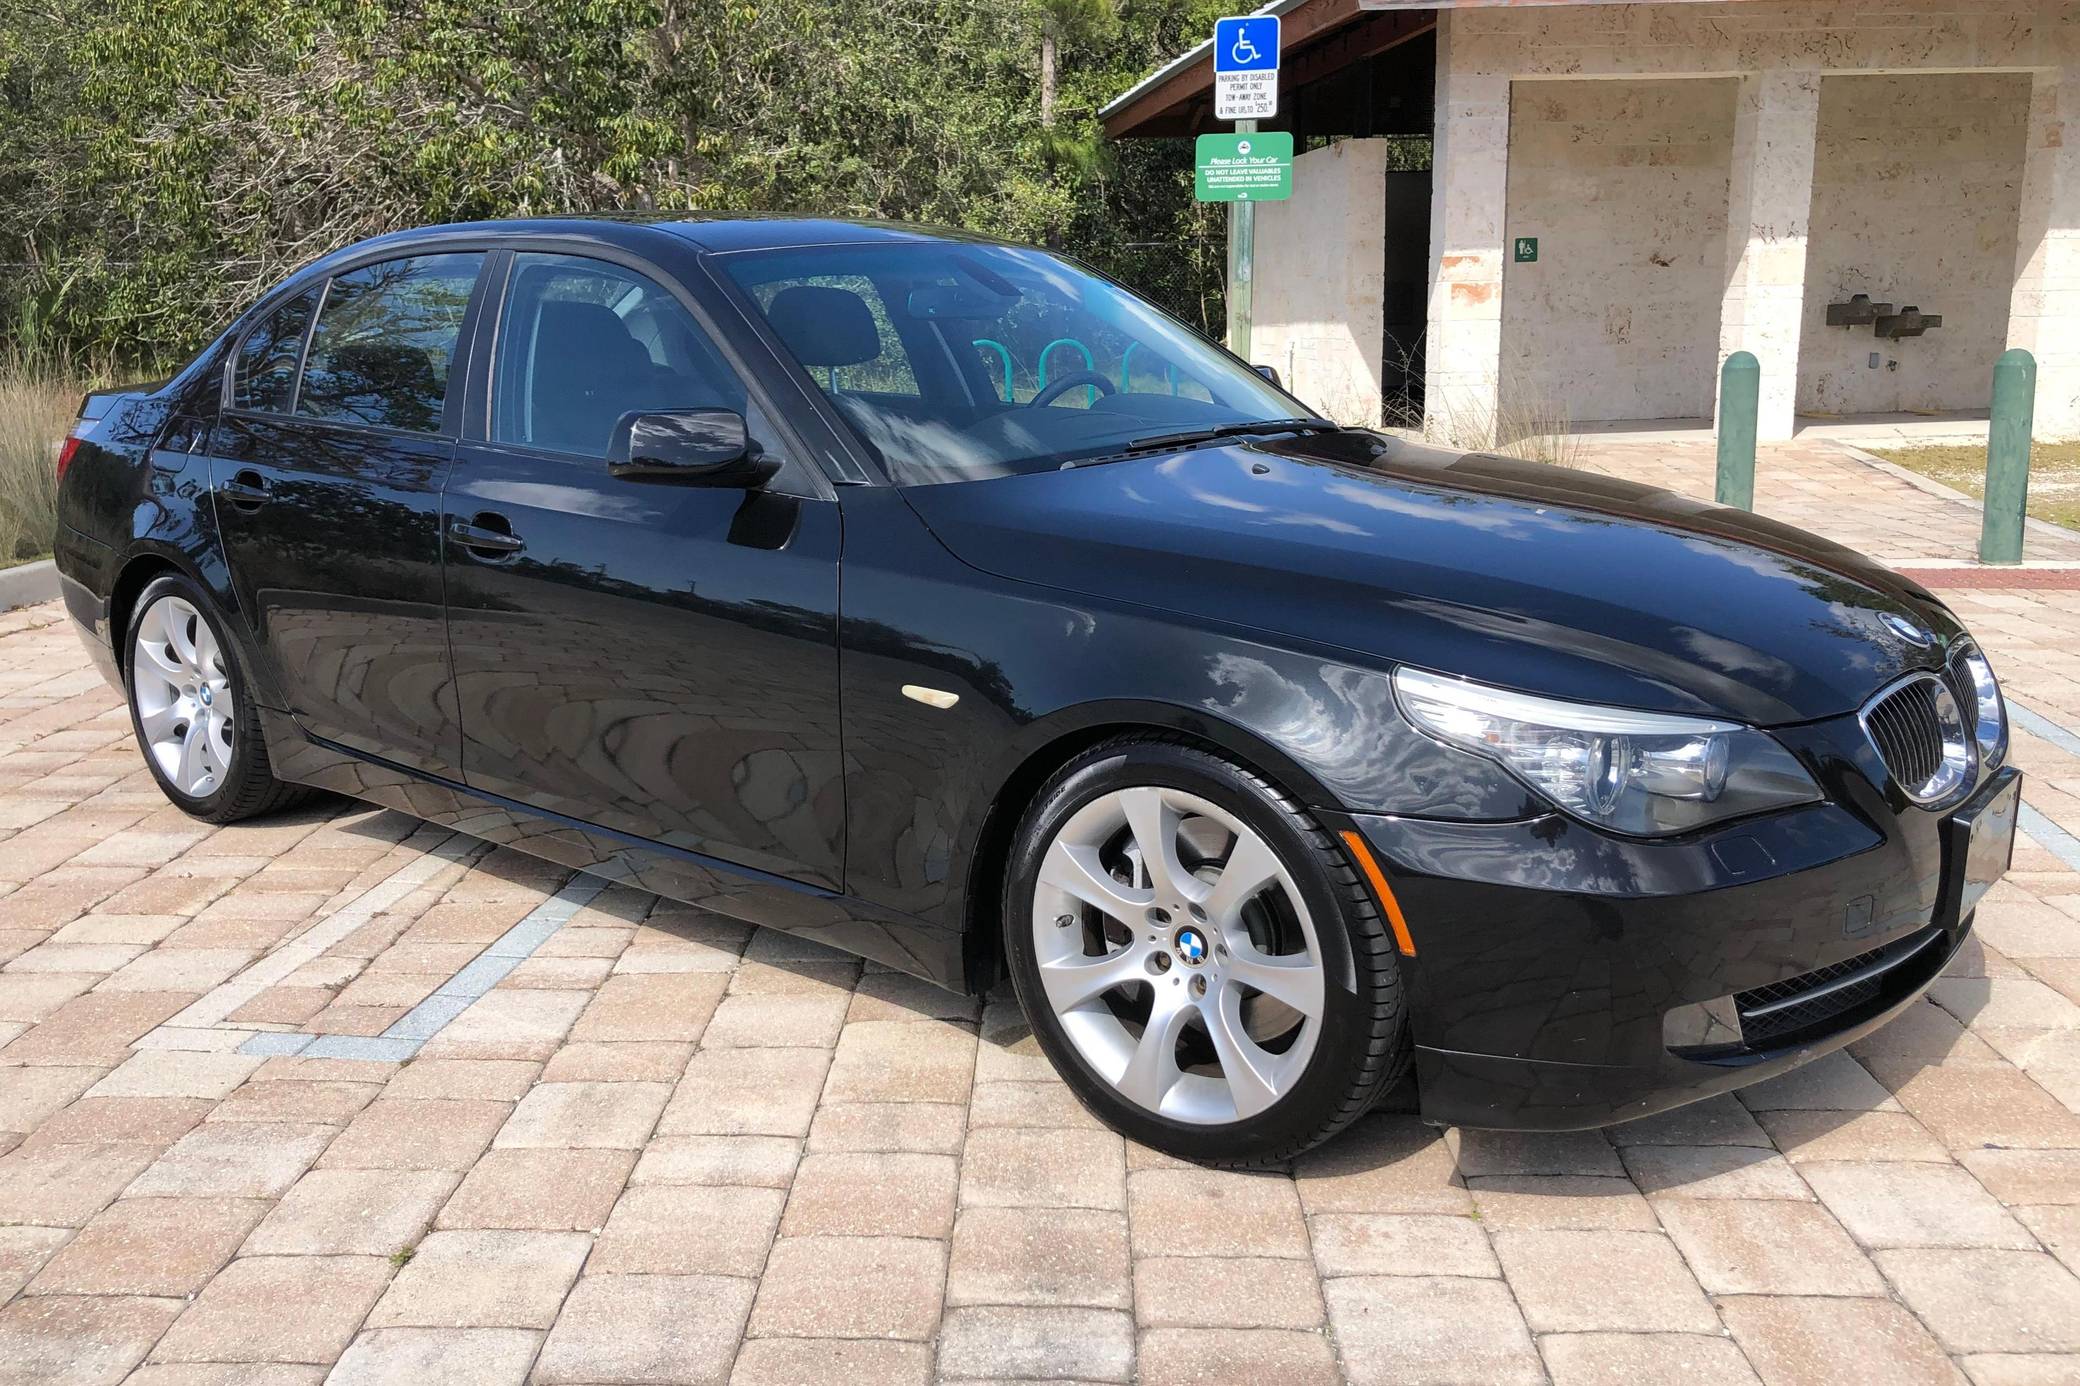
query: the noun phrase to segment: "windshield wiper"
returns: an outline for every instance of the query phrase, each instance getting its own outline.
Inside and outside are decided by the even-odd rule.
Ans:
[[[1233,437],[1305,431],[1342,431],[1342,426],[1329,419],[1310,416],[1231,423],[1195,430],[1148,436],[1130,440],[1120,449],[1097,456],[1069,460],[1060,466],[1064,470],[1086,465],[1115,460],[1141,452],[1181,447]]]

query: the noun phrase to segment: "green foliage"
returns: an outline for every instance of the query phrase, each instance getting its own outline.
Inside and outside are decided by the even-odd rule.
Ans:
[[[482,0],[22,0],[32,8],[0,30],[0,326],[0,345],[20,356],[88,357],[145,366],[178,360],[266,285],[313,257],[372,233],[438,221],[622,209],[805,212],[935,222],[1061,246],[1205,326],[1221,318],[1219,212],[1192,202],[1185,141],[1105,143],[1095,114],[1106,99],[1209,32],[1215,16],[1249,8],[1226,0],[533,0],[525,6]],[[1039,122],[1042,38],[1055,45],[1055,123]]]

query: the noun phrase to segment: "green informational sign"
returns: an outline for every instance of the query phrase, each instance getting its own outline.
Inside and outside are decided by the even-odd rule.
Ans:
[[[1253,132],[1240,134],[1208,134],[1199,136],[1196,143],[1196,196],[1199,201],[1220,202],[1287,200],[1292,194],[1293,137],[1289,132]]]
[[[1514,260],[1518,263],[1536,263],[1539,259],[1539,240],[1535,237],[1517,237],[1514,242]]]

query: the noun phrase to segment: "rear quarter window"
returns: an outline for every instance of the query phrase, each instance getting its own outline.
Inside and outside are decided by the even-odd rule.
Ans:
[[[233,382],[233,406],[240,409],[288,414],[293,407],[296,379],[305,339],[318,299],[318,289],[313,289],[285,303],[245,337],[240,349]]]

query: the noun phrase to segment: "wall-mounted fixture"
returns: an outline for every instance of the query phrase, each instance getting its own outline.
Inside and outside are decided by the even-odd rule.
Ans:
[[[1846,302],[1830,304],[1826,310],[1826,326],[1847,328],[1873,325],[1880,317],[1893,314],[1895,305],[1888,303],[1874,303],[1868,295],[1859,293]]]
[[[1879,315],[1874,325],[1874,332],[1879,339],[1888,340],[1917,337],[1929,330],[1942,327],[1943,319],[1941,314],[1925,314],[1916,306],[1908,305],[1895,314]]]

